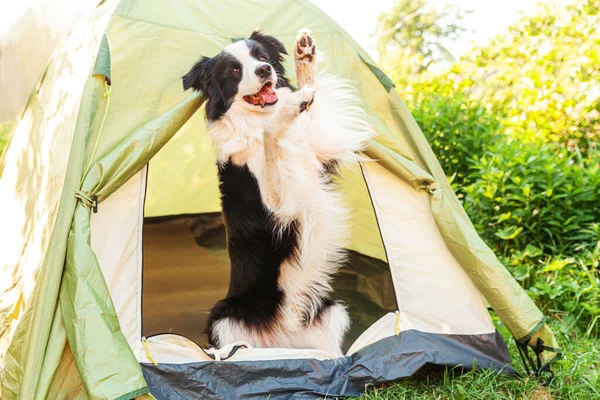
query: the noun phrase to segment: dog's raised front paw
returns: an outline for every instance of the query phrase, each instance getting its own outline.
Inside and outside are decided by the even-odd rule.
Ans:
[[[306,86],[301,89],[293,95],[296,96],[296,104],[298,108],[298,114],[309,110],[310,106],[313,104],[315,95],[315,90],[310,87]]]
[[[294,48],[295,48],[294,53],[296,62],[302,61],[300,62],[312,63],[316,62],[317,51],[316,44],[316,40],[312,36],[312,32],[308,29],[303,29],[299,31],[297,36]]]

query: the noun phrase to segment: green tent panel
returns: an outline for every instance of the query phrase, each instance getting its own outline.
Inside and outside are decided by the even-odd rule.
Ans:
[[[75,27],[67,41],[56,51],[22,115],[0,165],[0,243],[0,393],[3,399],[78,399],[183,398],[288,397],[301,393],[306,396],[357,396],[366,384],[402,379],[427,364],[473,366],[513,372],[503,338],[495,330],[487,306],[492,308],[523,348],[533,347],[545,367],[561,353],[540,311],[477,234],[449,184],[428,143],[387,76],[341,28],[311,3],[303,0],[235,1],[106,0]],[[256,26],[291,47],[299,28],[310,27],[327,57],[321,68],[352,82],[377,134],[365,152],[365,161],[342,172],[338,185],[353,213],[348,263],[334,280],[335,297],[346,301],[353,325],[344,345],[345,356],[339,359],[315,349],[261,349],[238,343],[219,349],[207,349],[204,332],[209,308],[226,293],[230,269],[220,208],[214,150],[206,132],[201,96],[183,91],[180,78],[201,55],[214,55],[235,38],[245,38]],[[294,71],[290,58],[286,60],[287,70]]]

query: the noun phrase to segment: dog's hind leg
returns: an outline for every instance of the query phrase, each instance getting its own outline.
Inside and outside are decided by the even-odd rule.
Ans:
[[[344,336],[350,325],[350,320],[347,312],[344,306],[338,303],[335,303],[321,311],[320,315],[309,325],[297,333],[293,339],[293,347],[298,348],[312,348],[322,350],[333,356],[339,357],[343,357],[342,348]]]
[[[307,85],[311,86],[315,84],[317,73],[317,52],[316,41],[312,36],[311,30],[303,29],[298,33],[294,47],[294,53],[296,74],[298,87],[301,88]]]

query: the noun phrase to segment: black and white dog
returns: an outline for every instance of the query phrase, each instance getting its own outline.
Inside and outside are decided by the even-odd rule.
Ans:
[[[344,259],[343,249],[349,234],[348,213],[339,194],[334,191],[331,175],[339,165],[358,161],[356,152],[363,149],[371,135],[371,130],[352,88],[342,81],[331,76],[317,75],[316,65],[319,54],[310,31],[301,30],[293,47],[299,91],[294,91],[285,75],[283,56],[287,53],[283,44],[273,37],[255,31],[248,39],[228,45],[214,58],[203,57],[183,78],[184,88],[200,90],[207,97],[206,112],[209,133],[216,147],[222,202],[231,266],[231,280],[227,297],[216,304],[211,312],[208,329],[210,343],[218,347],[237,341],[245,341],[256,347],[317,348],[337,356],[341,355],[341,342],[350,322],[345,308],[330,298],[332,277]]]

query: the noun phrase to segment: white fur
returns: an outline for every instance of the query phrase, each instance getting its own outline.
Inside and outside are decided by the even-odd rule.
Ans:
[[[293,93],[287,88],[276,89],[279,101],[276,105],[259,110],[241,100],[235,102],[223,117],[209,125],[209,132],[216,146],[218,161],[223,163],[230,159],[237,165],[247,165],[258,181],[263,201],[274,215],[283,230],[292,220],[298,220],[300,232],[299,254],[297,260],[289,260],[281,266],[279,284],[285,296],[277,326],[270,334],[253,332],[228,319],[220,320],[212,328],[221,345],[234,341],[245,340],[256,346],[281,347],[307,347],[323,349],[339,356],[342,337],[350,324],[345,308],[337,304],[328,309],[316,319],[321,297],[328,297],[332,290],[330,281],[344,259],[343,248],[347,245],[349,237],[349,215],[341,195],[333,190],[321,174],[322,163],[334,161],[347,165],[356,164],[358,157],[356,153],[364,148],[372,133],[359,99],[351,86],[342,80],[328,75],[317,76],[314,62],[300,68],[310,69],[308,76],[313,86]],[[299,114],[299,104],[314,97],[310,110]],[[234,44],[237,57],[242,61],[242,49]],[[309,326],[303,326],[302,315],[309,315]]]
[[[235,99],[235,103],[239,103],[246,106],[247,109],[256,112],[269,111],[262,108],[247,104],[243,99],[244,96],[254,94],[261,90],[265,82],[259,79],[255,72],[258,67],[267,63],[258,60],[251,56],[248,47],[244,41],[239,41],[229,45],[224,48],[224,52],[229,53],[240,61],[243,67],[241,72],[242,76]],[[271,79],[273,83],[277,82],[277,74],[273,68],[271,71]]]
[[[248,343],[253,347],[304,348],[312,348],[322,350],[336,357],[343,357],[341,350],[343,337],[349,326],[350,322],[347,312],[341,304],[335,304],[322,313],[320,319],[309,325],[295,330],[284,328],[282,323],[270,330],[258,331],[254,329],[249,329],[243,324],[228,318],[221,319],[214,324],[212,328],[214,336],[218,338],[221,347],[227,344],[244,341]]]

